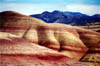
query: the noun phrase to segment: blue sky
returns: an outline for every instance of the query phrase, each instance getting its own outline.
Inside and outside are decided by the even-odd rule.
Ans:
[[[19,12],[27,15],[40,13],[44,11],[51,11],[49,12],[56,10],[64,11],[79,12],[90,15],[96,14],[100,14],[100,0],[0,0],[0,13],[2,11],[6,11],[10,10]]]

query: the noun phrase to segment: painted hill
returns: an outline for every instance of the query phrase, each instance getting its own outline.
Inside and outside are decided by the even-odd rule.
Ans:
[[[5,34],[0,34],[1,36],[0,43],[5,47],[7,47],[7,48],[2,48],[1,50],[5,52],[6,52],[6,50],[4,49],[8,49],[8,50],[7,51],[12,52],[10,51],[14,52],[18,50],[9,50],[11,49],[17,49],[19,50],[18,52],[23,53],[27,53],[23,51],[21,50],[24,50],[31,49],[30,53],[33,49],[33,53],[35,53],[36,49],[35,51],[30,45],[32,45],[36,46],[33,44],[37,44],[37,46],[39,45],[41,47],[47,47],[48,49],[52,49],[57,52],[64,56],[69,57],[71,59],[78,61],[85,55],[88,50],[89,52],[91,48],[98,47],[100,40],[100,33],[95,32],[90,30],[85,29],[74,26],[67,25],[63,24],[55,23],[48,24],[50,23],[45,23],[45,22],[39,19],[28,16],[20,16],[21,14],[15,12],[8,11],[4,12],[1,12],[0,14],[2,14],[6,13],[6,15],[0,15],[0,32],[9,33],[18,37],[18,40],[14,39],[11,38],[13,38],[12,36],[10,37],[8,33],[7,36],[8,34],[7,38]],[[24,56],[24,58],[18,56],[15,59],[13,55],[10,56],[11,57],[10,60],[14,60],[12,59],[18,60],[14,62],[26,62],[24,61],[25,58],[27,63],[27,59],[30,59],[34,56],[28,57],[29,56]],[[9,55],[4,55],[5,59],[4,57],[4,60],[8,59],[7,60],[6,64],[7,63],[9,62],[8,58]],[[45,57],[43,56],[41,54],[42,58],[42,60],[40,56],[36,58],[40,60],[41,59],[42,61]],[[6,46],[7,42],[9,46],[10,45],[13,45],[13,47],[8,47]],[[96,54],[97,52],[100,57],[100,55],[99,50],[96,50]],[[43,51],[44,56],[45,54],[45,52],[48,53],[45,51]],[[20,60],[20,58],[24,59],[21,61]],[[31,59],[29,62],[33,62]],[[91,57],[91,54],[90,52],[90,56],[87,57]],[[41,52],[42,52],[42,50],[38,50]],[[24,42],[26,43],[24,46]],[[5,43],[4,45],[1,43]],[[9,63],[13,64],[12,62]],[[22,47],[25,46],[25,48]],[[49,58],[50,57],[46,57],[47,58]],[[17,15],[19,16],[15,16],[16,15]],[[16,44],[17,41],[17,46]],[[56,61],[51,61],[54,62]],[[29,45],[27,44],[31,44]],[[63,58],[62,60],[64,60]],[[50,66],[52,66],[51,64]],[[12,15],[13,14],[15,15]],[[9,49],[8,48],[11,48]],[[48,51],[49,53],[49,50]]]
[[[43,47],[35,44],[27,40],[20,38],[19,37],[9,33],[1,32],[0,33],[0,57],[3,57],[1,58],[0,59],[0,66],[11,66],[9,65],[13,66],[17,65],[28,66],[32,65],[33,66],[38,65],[43,66],[41,65],[46,66],[55,66],[55,62],[58,66],[61,66],[61,64],[68,64],[70,66],[73,64],[70,65],[70,61],[71,63],[75,62],[75,61],[61,54],[56,51],[52,50],[48,48]]]
[[[27,39],[28,40],[32,42],[40,45],[43,46],[53,49],[60,52],[65,55],[70,57],[71,58],[78,60],[84,55],[87,50],[87,48],[78,36],[78,34],[76,30],[75,28],[74,30],[74,27],[68,25],[58,24],[59,23],[55,24],[57,23],[52,24],[48,24],[44,22],[43,21],[36,18],[33,18],[29,16],[20,16],[22,14],[20,14],[15,12],[11,12],[9,13],[9,11],[5,11],[7,12],[1,12],[0,14],[6,13],[8,15],[6,16],[7,15],[3,16],[0,16],[1,21],[0,22],[1,23],[0,30],[2,32],[8,32],[18,36],[21,38]],[[71,51],[73,51],[73,49],[68,49],[69,51],[67,51],[66,50],[67,48],[62,47],[67,45],[65,44],[72,44],[78,46],[78,44],[80,45],[79,49],[81,46],[85,48],[81,48],[80,50],[76,50],[77,49],[74,50],[79,52],[83,52],[84,53],[70,52]],[[12,15],[10,14],[14,14],[19,15],[19,16]],[[69,35],[73,37],[68,37]],[[80,55],[77,57],[75,56]],[[59,45],[62,44],[62,46]],[[9,15],[9,17],[7,16]],[[82,51],[81,49],[83,49]],[[71,29],[73,30],[70,30]],[[75,38],[77,39],[74,39]],[[70,42],[67,42],[68,41]]]
[[[92,16],[88,16],[88,15],[77,12],[63,12],[56,10],[52,12],[50,12],[46,11],[40,14],[30,15],[33,17],[35,17],[41,19],[46,22],[49,23],[56,23],[54,22],[59,23],[67,24],[76,25],[85,24],[95,22],[100,22],[100,14],[96,14]]]

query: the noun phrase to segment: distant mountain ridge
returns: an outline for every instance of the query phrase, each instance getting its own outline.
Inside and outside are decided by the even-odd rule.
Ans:
[[[63,12],[56,10],[52,12],[50,12],[46,11],[40,14],[36,14],[32,15],[29,16],[35,17],[41,19],[46,22],[49,23],[55,23],[53,22],[66,24],[76,25],[85,24],[95,22],[100,22],[100,14],[96,14],[92,16],[91,16],[84,14],[83,14],[79,12]]]

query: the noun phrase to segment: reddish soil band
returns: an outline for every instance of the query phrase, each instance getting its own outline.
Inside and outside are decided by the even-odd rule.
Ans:
[[[85,53],[87,51],[85,50],[76,50],[65,48],[61,48],[60,51],[67,51],[80,53]]]
[[[46,55],[37,54],[33,54],[29,55],[25,54],[0,54],[0,55],[2,58],[6,56],[11,57],[9,56],[14,57],[27,57],[25,58],[30,57],[32,57],[29,59],[35,58],[39,58],[37,59],[44,60],[55,61],[60,61],[64,59],[66,59],[71,60],[71,59],[65,56],[58,54],[50,53],[52,54],[49,53],[44,54]],[[58,59],[59,59],[60,60],[58,60]]]
[[[71,47],[78,48],[86,49],[87,48],[78,44],[62,44],[62,45]]]

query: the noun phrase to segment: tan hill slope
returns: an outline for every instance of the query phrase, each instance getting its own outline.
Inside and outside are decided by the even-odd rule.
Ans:
[[[0,66],[8,66],[12,65],[10,66],[19,65],[28,66],[32,65],[33,66],[38,65],[43,66],[41,65],[46,66],[55,66],[55,64],[56,62],[56,65],[61,66],[61,64],[67,64],[69,65],[71,63],[75,62],[75,61],[55,51],[41,46],[35,44],[24,39],[18,37],[9,33],[0,32],[0,58],[1,56],[0,61]]]
[[[29,41],[34,43],[35,44],[36,44],[50,48],[55,50],[63,54],[64,55],[76,60],[80,60],[88,50],[88,48],[95,47],[97,47],[99,42],[100,42],[100,33],[99,33],[89,30],[81,28],[68,25],[60,24],[56,23],[48,24],[38,19],[27,16],[22,15],[18,13],[10,11],[5,11],[7,12],[1,12],[0,15],[0,31],[3,32],[7,32],[15,35],[21,38],[23,38]],[[4,16],[1,15],[5,14],[4,15]],[[13,14],[15,15],[12,15]],[[15,16],[16,15],[18,16]]]

